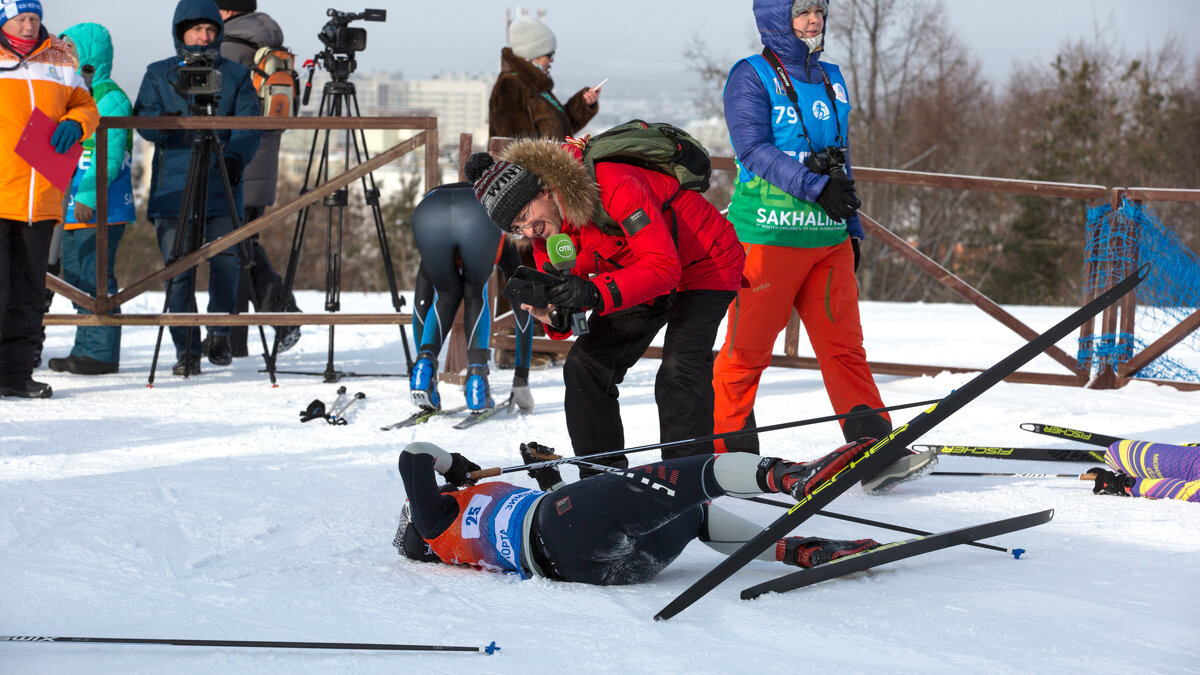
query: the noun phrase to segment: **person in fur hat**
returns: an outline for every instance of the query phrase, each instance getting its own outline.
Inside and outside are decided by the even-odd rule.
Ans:
[[[577,337],[564,363],[565,413],[574,451],[579,456],[625,447],[617,386],[665,325],[663,352],[655,389],[660,421],[660,440],[665,442],[711,435],[713,422],[712,349],[722,316],[741,284],[744,254],[730,223],[697,192],[681,189],[677,179],[655,171],[617,162],[596,162],[594,177],[580,162],[585,140],[568,139],[564,144],[527,138],[507,146],[497,162],[484,152],[472,155],[464,170],[494,224],[511,238],[531,247],[537,266],[544,268],[549,262],[545,239],[560,233],[570,236],[578,253],[576,267],[546,293],[554,311],[525,307],[546,326],[550,337],[563,340],[572,334],[558,308],[592,309],[588,334]],[[663,459],[714,452],[710,442],[664,449]],[[600,208],[619,226],[603,231],[591,217]],[[624,456],[596,461],[621,468],[628,466]],[[598,471],[584,467],[584,476]]]

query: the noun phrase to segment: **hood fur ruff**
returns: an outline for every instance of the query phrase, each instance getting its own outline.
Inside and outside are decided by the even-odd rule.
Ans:
[[[584,167],[574,147],[566,148],[556,141],[537,139],[522,139],[509,144],[498,156],[501,160],[515,163],[536,175],[544,186],[558,195],[565,220],[573,225],[580,227],[590,222],[592,214],[599,204],[599,187]]]

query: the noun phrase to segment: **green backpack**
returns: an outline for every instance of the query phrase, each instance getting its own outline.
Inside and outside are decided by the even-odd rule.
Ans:
[[[595,176],[595,163],[604,161],[625,163],[671,176],[678,180],[682,189],[704,192],[709,188],[711,176],[711,163],[709,154],[702,144],[685,131],[667,123],[649,123],[639,120],[632,120],[591,137],[582,150],[582,160],[590,175]],[[598,204],[592,220],[603,232],[622,237],[625,231]],[[664,204],[664,211],[668,210],[675,195]],[[673,236],[675,222],[672,217]]]

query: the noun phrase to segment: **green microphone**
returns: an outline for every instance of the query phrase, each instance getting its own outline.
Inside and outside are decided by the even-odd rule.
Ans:
[[[568,235],[563,232],[549,237],[546,241],[547,252],[550,264],[560,277],[564,277],[576,265],[576,250],[574,244]],[[574,308],[561,308],[561,311],[568,312],[571,331],[577,336],[584,336],[590,331],[586,318],[586,313]],[[559,307],[551,312],[560,312]]]
[[[549,260],[553,267],[560,272],[564,272],[573,268],[576,263],[576,249],[570,237],[563,232],[549,237],[546,241],[547,252]]]

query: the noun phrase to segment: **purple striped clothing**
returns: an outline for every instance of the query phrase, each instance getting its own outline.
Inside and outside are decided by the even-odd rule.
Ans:
[[[1106,463],[1114,469],[1125,473],[1138,479],[1131,490],[1131,495],[1159,499],[1173,499],[1200,503],[1200,447],[1173,445],[1138,441],[1124,440],[1110,446],[1105,457]]]

